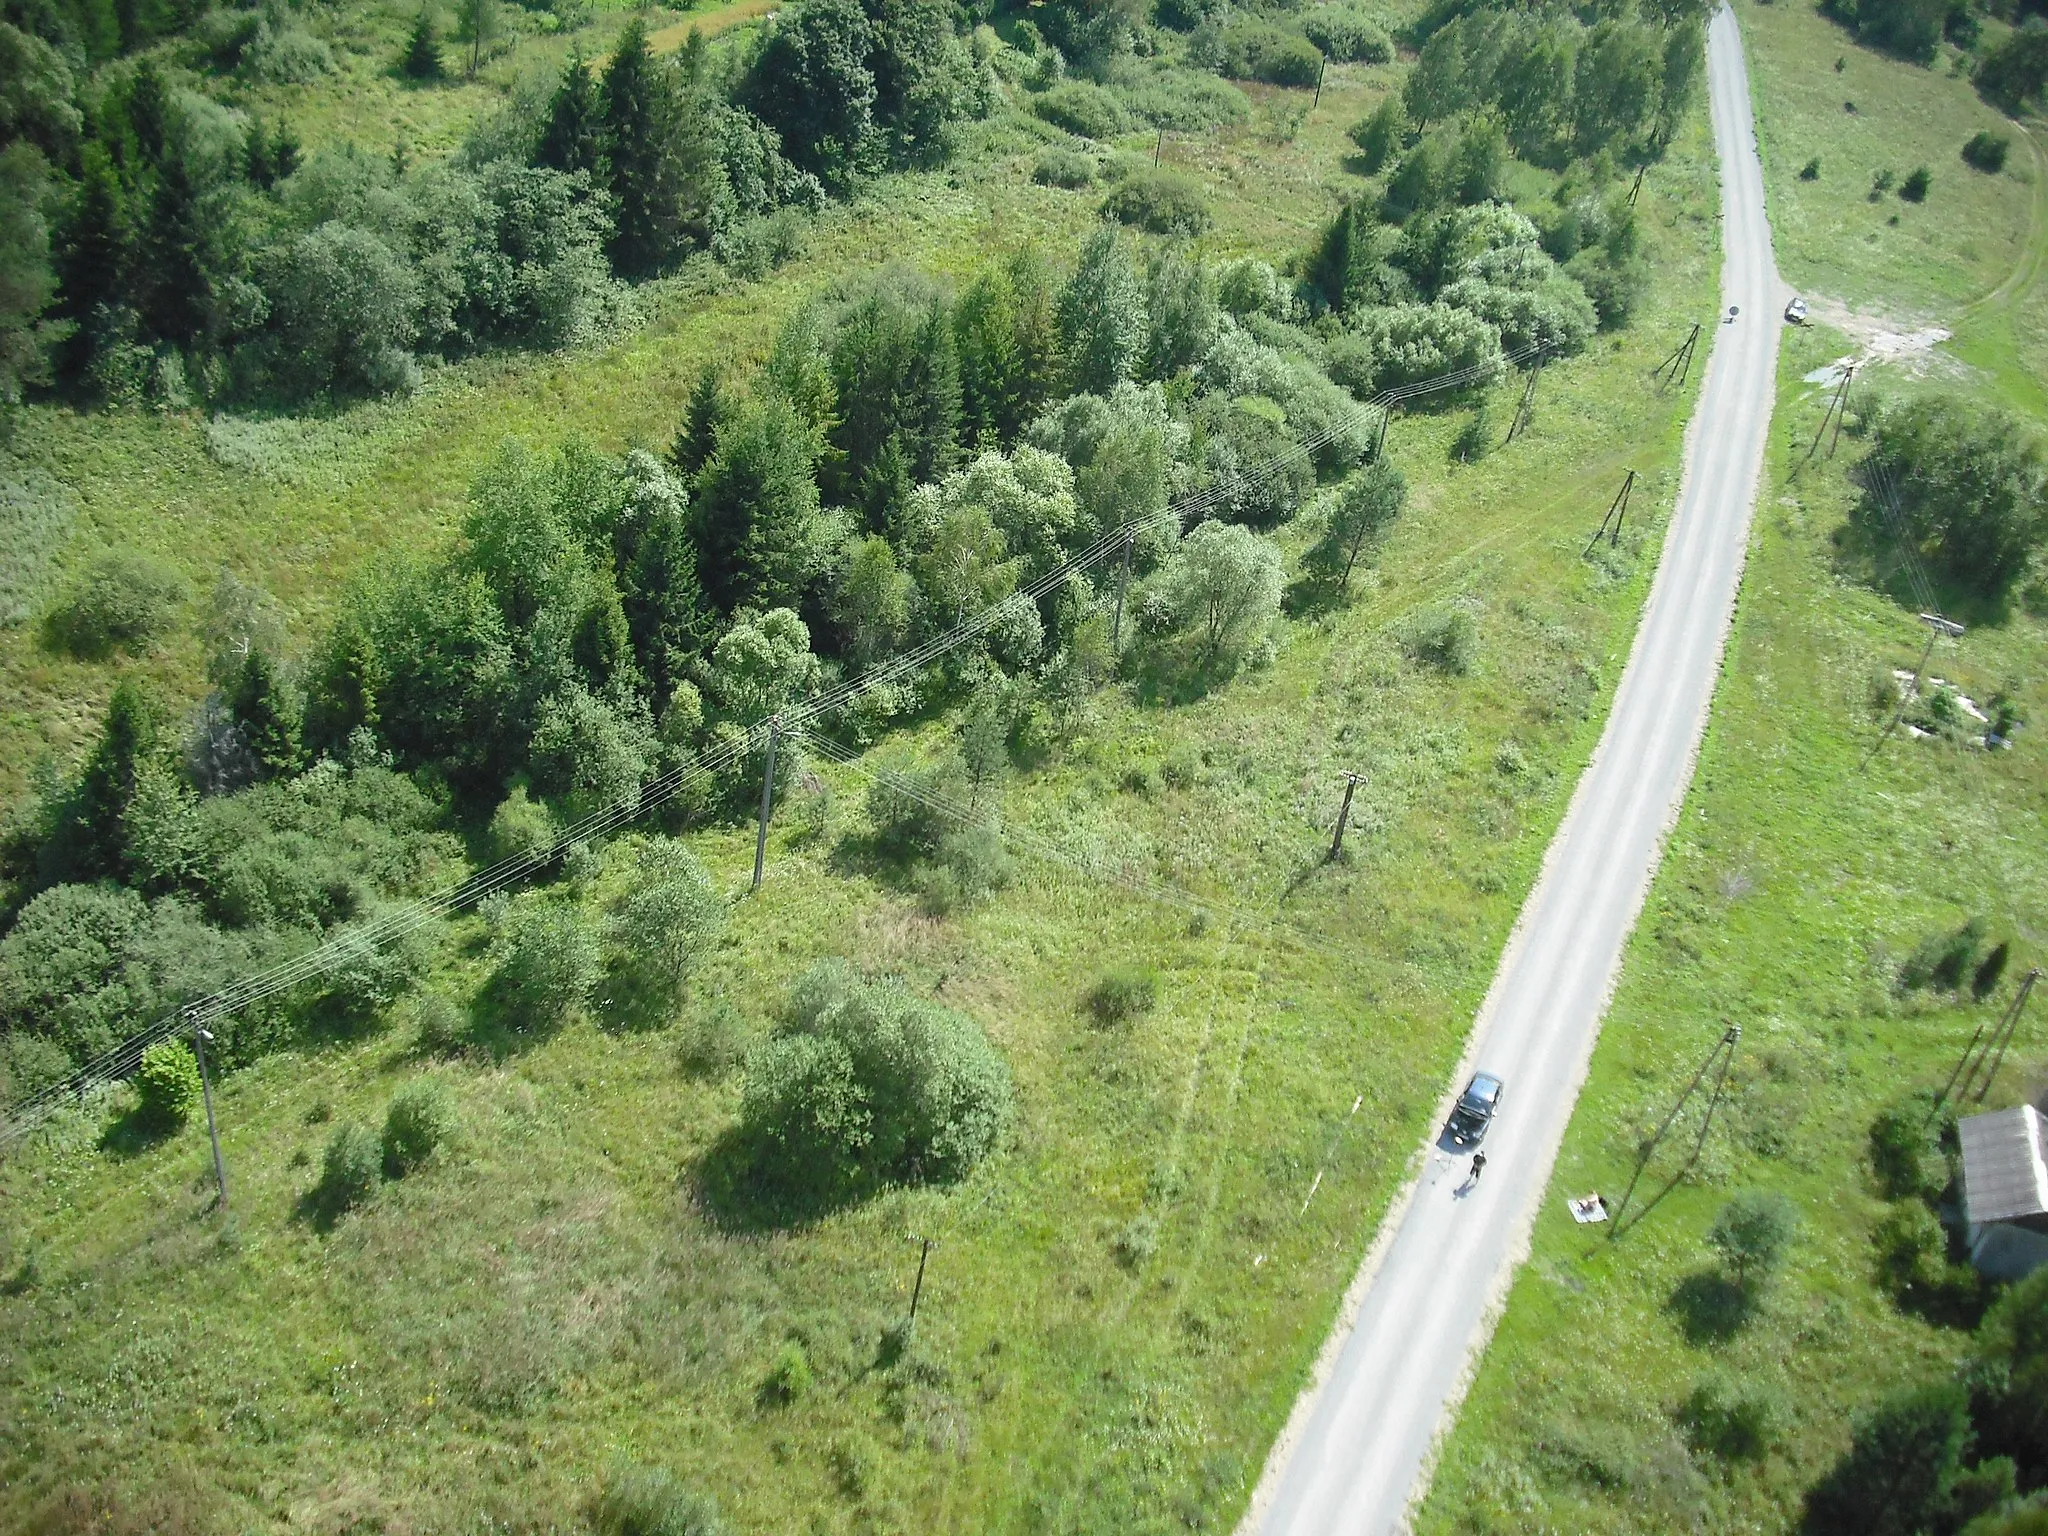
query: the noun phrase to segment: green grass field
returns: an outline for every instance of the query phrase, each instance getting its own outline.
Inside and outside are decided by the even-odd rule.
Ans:
[[[1644,385],[1713,287],[1714,183],[1702,109],[1647,189],[1657,282],[1635,326],[1544,372],[1533,433],[1469,466],[1449,462],[1466,411],[1397,419],[1391,445],[1417,493],[1370,586],[1348,611],[1291,625],[1273,666],[1176,711],[1102,694],[1077,744],[1052,767],[1006,785],[1004,816],[1088,861],[1184,887],[1212,909],[1163,904],[1057,861],[1020,860],[1019,880],[984,909],[940,922],[860,859],[860,776],[822,764],[771,842],[771,873],[671,1029],[622,1035],[584,1024],[506,1060],[428,1066],[404,1025],[364,1044],[274,1058],[233,1077],[219,1096],[236,1211],[228,1238],[207,1215],[210,1167],[197,1129],[137,1157],[101,1149],[84,1119],[5,1167],[0,1402],[15,1432],[0,1455],[0,1523],[16,1524],[66,1482],[90,1481],[130,1525],[170,1530],[563,1529],[620,1457],[673,1466],[750,1531],[1220,1530],[1232,1523],[1418,1136],[1600,722],[1646,590],[1689,398]],[[1098,198],[1030,186],[1040,129],[1000,118],[953,171],[894,180],[814,229],[807,254],[763,285],[695,271],[648,291],[643,327],[589,356],[499,359],[446,371],[418,401],[223,432],[194,417],[35,415],[24,443],[77,485],[83,513],[67,562],[102,543],[145,543],[203,581],[220,564],[277,592],[304,640],[365,560],[446,538],[470,474],[506,435],[665,445],[703,359],[760,352],[783,312],[836,273],[897,259],[955,275],[1027,237],[1065,249]],[[737,1077],[686,1068],[678,1044],[721,999],[759,1036],[789,981],[823,955],[849,955],[975,1015],[1009,1057],[1020,1085],[1014,1144],[963,1188],[887,1196],[790,1231],[720,1221],[697,1197],[702,1162],[735,1117]],[[1344,131],[1387,86],[1392,70],[1332,69],[1321,107],[1290,135],[1270,112],[1229,133],[1164,146],[1216,193],[1215,250],[1284,254],[1325,218],[1346,178]],[[379,1120],[396,1086],[429,1069],[449,1082],[462,1126],[449,1155],[324,1235],[299,1212],[334,1123]],[[112,673],[48,658],[14,630],[0,636],[0,762],[18,783],[39,750],[73,751]],[[1403,658],[1392,628],[1418,606],[1455,599],[1478,613],[1481,661],[1470,677],[1445,679]],[[1118,1030],[1093,1024],[1080,999],[1104,969],[1137,956],[1162,971],[1157,1010]],[[1650,511],[1614,558],[1589,563],[1580,550],[1628,466],[1648,477]],[[918,1235],[936,1236],[912,1352],[891,1361],[878,1346],[908,1305]],[[1346,863],[1320,864],[1345,766],[1367,773]],[[792,1338],[816,1376],[799,1401],[773,1405],[761,1383]],[[189,637],[142,664],[176,695],[197,693],[200,650]],[[727,889],[745,885],[751,830],[695,838]],[[480,923],[443,947],[451,986],[481,974]],[[569,898],[596,902],[626,878],[618,855]]]
[[[1917,662],[1922,633],[1907,613],[1842,566],[1832,537],[1856,495],[1843,473],[1856,447],[1801,467],[1826,402],[1801,375],[1853,348],[1847,337],[1818,328],[1787,337],[1769,462],[1727,666],[1695,782],[1626,960],[1621,984],[1508,1308],[1447,1447],[1419,1528],[1427,1532],[1783,1530],[1803,1494],[1847,1444],[1852,1416],[1891,1390],[1943,1376],[1969,1336],[1902,1312],[1878,1288],[1870,1233],[1885,1208],[1867,1165],[1867,1128],[1878,1109],[1910,1088],[1939,1086],[1986,1013],[2000,1008],[2048,931],[2048,874],[2038,742],[1997,754],[1897,736],[1863,765],[1886,720],[1871,704],[1873,673]],[[1790,282],[1864,306],[1955,327],[1966,367],[1937,356],[1933,377],[2021,408],[2040,397],[2030,360],[2042,239],[2026,143],[2018,130],[2009,174],[1973,183],[1954,146],[1992,118],[1961,80],[1868,55],[1802,6],[1742,6],[1781,268]],[[1618,1196],[1647,1134],[1728,1022],[1745,1028],[1728,1101],[1695,1175],[1621,1238],[1571,1222],[1564,1199],[1594,1189]],[[1732,1193],[1781,1189],[1802,1208],[1804,1234],[1749,1325],[1720,1338],[1686,1310],[1687,1279],[1715,1267],[1704,1231]],[[2016,943],[2018,965],[1988,1004],[1936,1006],[1894,991],[1898,961],[1924,938],[1974,914]],[[1674,1411],[1699,1381],[1712,1374],[1776,1388],[1792,1407],[1780,1441],[1759,1461],[1729,1466],[1687,1450]],[[1938,651],[1931,669],[1978,699],[2005,688],[2041,719],[2048,626],[2020,612]],[[1870,148],[1840,123],[1845,92],[1879,125],[1891,164],[1942,163],[1929,202],[1892,228],[1824,170]],[[2048,1088],[2048,1015],[2035,1004],[1987,1105],[1995,1108]],[[1645,1193],[1669,1179],[1679,1158],[1667,1151],[1647,1171]],[[1818,183],[1796,177],[1810,144],[1823,155]],[[1874,369],[1858,383],[1908,388],[1898,370]],[[1964,187],[1951,211],[1941,188]]]

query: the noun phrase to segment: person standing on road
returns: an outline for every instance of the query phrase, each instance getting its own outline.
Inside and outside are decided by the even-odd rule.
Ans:
[[[1485,1151],[1479,1151],[1474,1154],[1470,1169],[1469,1182],[1475,1184],[1479,1181],[1487,1160]]]

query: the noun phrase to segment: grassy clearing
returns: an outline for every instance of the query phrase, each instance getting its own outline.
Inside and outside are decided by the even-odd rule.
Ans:
[[[1687,402],[1642,386],[1713,283],[1713,180],[1701,113],[1651,186],[1657,284],[1635,329],[1545,373],[1533,433],[1471,465],[1449,462],[1466,410],[1396,421],[1391,445],[1417,492],[1375,579],[1351,610],[1294,626],[1274,665],[1184,710],[1144,709],[1114,692],[1058,765],[1006,786],[1005,818],[1066,846],[1321,935],[1313,946],[1223,914],[1204,922],[1054,864],[1024,864],[1017,885],[980,910],[937,922],[859,856],[859,777],[821,764],[772,842],[773,870],[670,1030],[613,1035],[586,1023],[498,1063],[441,1064],[461,1125],[449,1150],[324,1236],[298,1212],[337,1122],[378,1123],[397,1088],[423,1070],[408,1032],[259,1064],[220,1096],[237,1211],[232,1242],[207,1220],[201,1131],[129,1158],[95,1148],[91,1126],[3,1170],[12,1295],[0,1300],[0,1391],[22,1430],[0,1454],[0,1505],[15,1517],[68,1478],[90,1477],[164,1527],[564,1525],[618,1455],[677,1466],[751,1530],[1155,1530],[1228,1526],[1289,1406],[1489,979],[1496,954],[1598,728],[1648,581]],[[347,573],[382,548],[443,537],[470,467],[506,433],[665,443],[697,362],[758,348],[789,303],[834,271],[896,258],[958,274],[1026,233],[1050,240],[1092,218],[1093,198],[1029,185],[1042,133],[1005,121],[959,170],[894,183],[817,231],[810,253],[772,286],[670,285],[647,329],[602,354],[455,369],[429,399],[278,448],[313,465],[294,479],[208,459],[202,422],[44,417],[39,438],[78,475],[91,539],[142,540],[201,571],[221,559],[279,591],[304,634]],[[963,1189],[881,1198],[793,1232],[720,1226],[694,1198],[697,1169],[736,1112],[736,1078],[679,1061],[715,1016],[758,1038],[785,984],[819,955],[852,955],[974,1015],[1008,1054],[1020,1084],[1015,1144]],[[1315,221],[1305,188],[1341,178],[1342,130],[1381,89],[1374,71],[1332,71],[1322,108],[1285,144],[1255,122],[1214,147],[1220,250],[1282,247]],[[106,680],[4,641],[0,669],[20,722],[0,749],[12,764]],[[1451,679],[1404,659],[1393,631],[1411,610],[1456,599],[1478,615],[1479,663]],[[1626,465],[1648,476],[1655,512],[1604,562],[1579,553]],[[1140,1019],[1105,1027],[1086,1006],[1098,980],[1138,956],[1159,973],[1157,1002]],[[878,1344],[907,1303],[919,1232],[937,1232],[913,1351],[891,1362]],[[1367,771],[1346,864],[1319,865],[1343,765]],[[727,890],[744,886],[752,836],[741,827],[695,839]],[[795,1340],[814,1380],[794,1403],[760,1388]],[[473,985],[484,963],[474,928],[448,946],[448,986]],[[189,690],[198,658],[178,645],[148,664]],[[619,888],[628,862],[615,856],[582,900]]]
[[[1886,1208],[1867,1165],[1867,1129],[1877,1110],[1909,1088],[1939,1086],[1986,1011],[2000,1008],[2048,929],[2048,874],[2038,742],[1997,754],[1895,738],[1864,772],[1860,764],[1884,722],[1871,705],[1873,675],[1917,662],[1922,640],[1911,616],[1840,567],[1832,538],[1856,494],[1843,473],[1855,449],[1795,474],[1825,402],[1800,375],[1849,349],[1849,338],[1820,329],[1788,335],[1769,467],[1727,667],[1696,779],[1625,964],[1622,982],[1535,1230],[1534,1247],[1451,1440],[1419,1526],[1423,1531],[1779,1529],[1845,1445],[1854,1414],[1897,1387],[1939,1378],[1961,1354],[1968,1335],[1899,1310],[1878,1287],[1871,1234]],[[2033,253],[2013,253],[2014,283],[1990,258],[2029,199],[2018,181],[1950,227],[1956,269],[1938,274],[1932,254],[1884,269],[1853,239],[1834,266],[1782,232],[1825,195],[1785,182],[1786,145],[1812,127],[1784,82],[1828,53],[1823,23],[1794,7],[1744,8],[1783,267],[1789,277],[1890,310],[1994,296],[1971,311],[1965,341],[2032,309]],[[1695,1175],[1619,1241],[1570,1221],[1564,1199],[1597,1188],[1613,1200],[1627,1183],[1637,1147],[1717,1038],[1725,1020],[1745,1026],[1727,1107]],[[1804,1233],[1754,1318],[1729,1334],[1699,1305],[1715,1263],[1703,1234],[1731,1194],[1758,1187],[1783,1191],[1803,1210]],[[1975,913],[2015,941],[2020,963],[1985,1006],[1902,999],[1893,986],[1900,960],[1924,939]],[[1761,1459],[1732,1465],[1687,1448],[1675,1410],[1712,1373],[1776,1390],[1792,1406],[1780,1438]],[[1939,653],[1932,669],[1976,698],[2006,688],[2040,719],[2048,625],[2020,614]],[[1975,121],[1961,83],[1841,46],[1876,98],[1936,139]],[[2034,1009],[1989,1104],[2013,1103],[2048,1089],[2048,1017]],[[1950,373],[2012,406],[2040,388],[2009,349],[2000,372]],[[1668,1153],[1648,1170],[1651,1193],[1676,1171]]]

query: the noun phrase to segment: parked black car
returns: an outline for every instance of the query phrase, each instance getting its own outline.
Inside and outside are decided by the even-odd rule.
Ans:
[[[1451,1113],[1447,1127],[1453,1143],[1460,1146],[1478,1143],[1485,1135],[1498,1109],[1503,1091],[1502,1080],[1485,1073],[1478,1073],[1473,1077]]]

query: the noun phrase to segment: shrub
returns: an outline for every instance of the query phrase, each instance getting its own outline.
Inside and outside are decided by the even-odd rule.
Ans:
[[[1219,40],[1221,73],[1236,79],[1251,79],[1283,86],[1314,87],[1322,64],[1322,53],[1303,34],[1269,23],[1249,20],[1224,27]]]
[[[1473,368],[1481,370],[1468,387],[1476,390],[1498,382],[1504,371],[1498,334],[1483,318],[1445,304],[1405,304],[1366,309],[1352,325],[1355,333],[1370,343],[1373,360],[1373,385],[1379,390],[1435,378],[1452,371]]]
[[[1967,1394],[1959,1384],[1946,1382],[1892,1398],[1858,1420],[1851,1447],[1806,1498],[1806,1529],[1815,1536],[1868,1536],[1874,1532],[1920,1531],[1951,1489],[1970,1431]]]
[[[1882,1110],[1873,1120],[1867,1137],[1873,1173],[1887,1199],[1930,1199],[1938,1195],[1949,1179],[1946,1164],[1939,1153],[1939,1138],[1944,1121],[1936,1114],[1931,1094],[1923,1091],[1910,1094]]]
[[[1379,64],[1390,62],[1394,55],[1392,40],[1375,19],[1364,12],[1339,4],[1330,4],[1311,9],[1302,16],[1301,25],[1304,35],[1325,55],[1337,61]]]
[[[432,991],[421,994],[414,1006],[419,1050],[434,1055],[452,1055],[460,1052],[470,1044],[470,1021],[465,1011],[444,993]]]
[[[714,1500],[685,1484],[667,1469],[622,1463],[608,1471],[592,1510],[592,1523],[599,1536],[724,1536],[726,1528]]]
[[[1779,1264],[1798,1231],[1797,1210],[1787,1198],[1777,1192],[1754,1191],[1738,1195],[1724,1206],[1707,1233],[1707,1240],[1734,1270],[1737,1286],[1745,1287],[1768,1276]]]
[[[1898,982],[1901,991],[1928,989],[1953,991],[1959,988],[1974,965],[1985,933],[1985,925],[1980,918],[1972,917],[1954,932],[1930,935],[1920,943],[1901,966]]]
[[[1237,524],[1209,521],[1195,527],[1163,569],[1156,590],[1164,600],[1173,626],[1193,644],[1198,669],[1232,671],[1270,630],[1278,614],[1283,581],[1282,559],[1274,543]]]
[[[1199,181],[1174,169],[1146,167],[1129,175],[1112,191],[1101,207],[1104,215],[1158,234],[1200,235],[1207,227],[1210,219],[1206,198]]]
[[[809,970],[792,992],[785,1032],[749,1056],[741,1108],[742,1127],[759,1154],[761,1174],[799,1199],[833,1199],[866,1182],[883,1178],[949,1179],[961,1176],[993,1151],[1008,1123],[1013,1092],[1007,1064],[970,1017],[914,997],[896,984],[865,981],[840,962],[828,962]]]
[[[1151,1212],[1141,1212],[1119,1232],[1112,1245],[1114,1255],[1119,1263],[1129,1270],[1139,1269],[1156,1254],[1159,1243],[1159,1221]]]
[[[444,1085],[430,1079],[423,1079],[402,1087],[389,1106],[382,1138],[382,1167],[386,1176],[399,1179],[426,1161],[454,1130],[455,1114],[453,1103]]]
[[[66,1080],[74,1072],[71,1055],[58,1043],[35,1035],[18,1032],[0,1033],[0,1105],[11,1107]]]
[[[182,576],[158,559],[133,550],[114,550],[100,556],[70,584],[45,621],[45,636],[54,647],[85,659],[102,659],[118,648],[136,653],[148,649],[167,630],[175,607],[184,600],[188,592]]]
[[[1054,87],[1038,96],[1032,102],[1032,110],[1044,120],[1083,137],[1108,140],[1125,131],[1128,126],[1126,114],[1114,96],[1101,87],[1083,82],[1069,82]]]
[[[1046,151],[1034,166],[1033,179],[1036,183],[1068,189],[1077,189],[1091,185],[1096,178],[1097,166],[1094,157],[1082,152],[1058,148]]]
[[[1121,1024],[1148,1013],[1155,1005],[1157,994],[1157,977],[1154,971],[1142,966],[1122,965],[1107,972],[1089,989],[1085,1005],[1097,1021],[1105,1025]]]
[[[957,822],[951,812],[939,809],[932,801],[965,803],[971,798],[966,772],[960,758],[950,756],[934,764],[889,766],[876,776],[867,793],[866,810],[880,848],[897,857],[929,858],[937,854],[942,840]]]
[[[1726,1461],[1753,1460],[1762,1457],[1781,1434],[1789,1414],[1782,1394],[1760,1383],[1734,1381],[1717,1374],[1702,1379],[1680,1407],[1677,1417],[1690,1448]]]
[[[813,1381],[813,1373],[805,1351],[797,1340],[789,1340],[782,1346],[761,1385],[760,1395],[764,1402],[778,1406],[785,1406],[800,1400],[809,1390]]]
[[[1402,145],[1409,129],[1398,94],[1389,94],[1370,116],[1353,125],[1347,133],[1360,150],[1367,174],[1378,174]]]
[[[1925,201],[1931,182],[1931,174],[1926,166],[1917,167],[1906,176],[1899,187],[1899,195],[1903,200],[1917,204]]]
[[[166,1040],[146,1049],[134,1079],[138,1096],[137,1115],[140,1121],[155,1130],[170,1131],[182,1126],[202,1096],[202,1082],[194,1053],[182,1040]]]
[[[1411,658],[1447,674],[1463,676],[1470,673],[1476,663],[1478,652],[1478,627],[1469,609],[1458,604],[1440,604],[1423,609],[1403,622],[1396,630],[1397,641]]]
[[[379,1140],[368,1128],[351,1122],[336,1127],[324,1150],[320,1178],[312,1197],[317,1208],[330,1219],[366,1203],[377,1187],[383,1156]]]
[[[2008,135],[1987,130],[1981,130],[1964,143],[1960,157],[1973,168],[1987,174],[1996,174],[2003,170],[2009,152],[2011,141]]]
[[[643,847],[636,872],[638,884],[613,915],[609,925],[611,941],[626,959],[624,970],[655,1002],[672,1004],[693,969],[723,931],[728,910],[705,868],[684,843],[660,838]]]
[[[1934,1213],[1919,1199],[1904,1199],[1892,1204],[1873,1232],[1879,1275],[1896,1298],[1902,1299],[1938,1287],[1944,1277],[1946,1241],[1944,1232]]]
[[[1194,132],[1245,121],[1250,115],[1250,101],[1238,87],[1210,75],[1181,70],[1146,81],[1122,93],[1128,110],[1147,124],[1176,132]]]
[[[586,1001],[600,974],[600,950],[595,936],[575,908],[534,898],[513,904],[492,949],[495,965],[489,986],[503,1022],[515,1031],[544,1031],[559,1027]]]
[[[1463,463],[1475,462],[1484,457],[1493,447],[1494,429],[1491,421],[1489,403],[1482,399],[1453,442],[1451,452],[1452,458]]]
[[[708,1005],[686,1033],[679,1048],[680,1060],[687,1071],[708,1076],[722,1076],[745,1058],[747,1025],[739,1010],[727,999],[717,998]]]
[[[1800,180],[1811,182],[1819,179],[1821,163],[1818,156],[1809,159],[1801,168],[1798,174]]]
[[[926,910],[935,916],[947,916],[962,908],[978,903],[1010,883],[1013,871],[1010,856],[999,832],[991,826],[979,824],[951,830],[941,837],[934,862],[919,872],[919,884]]]

